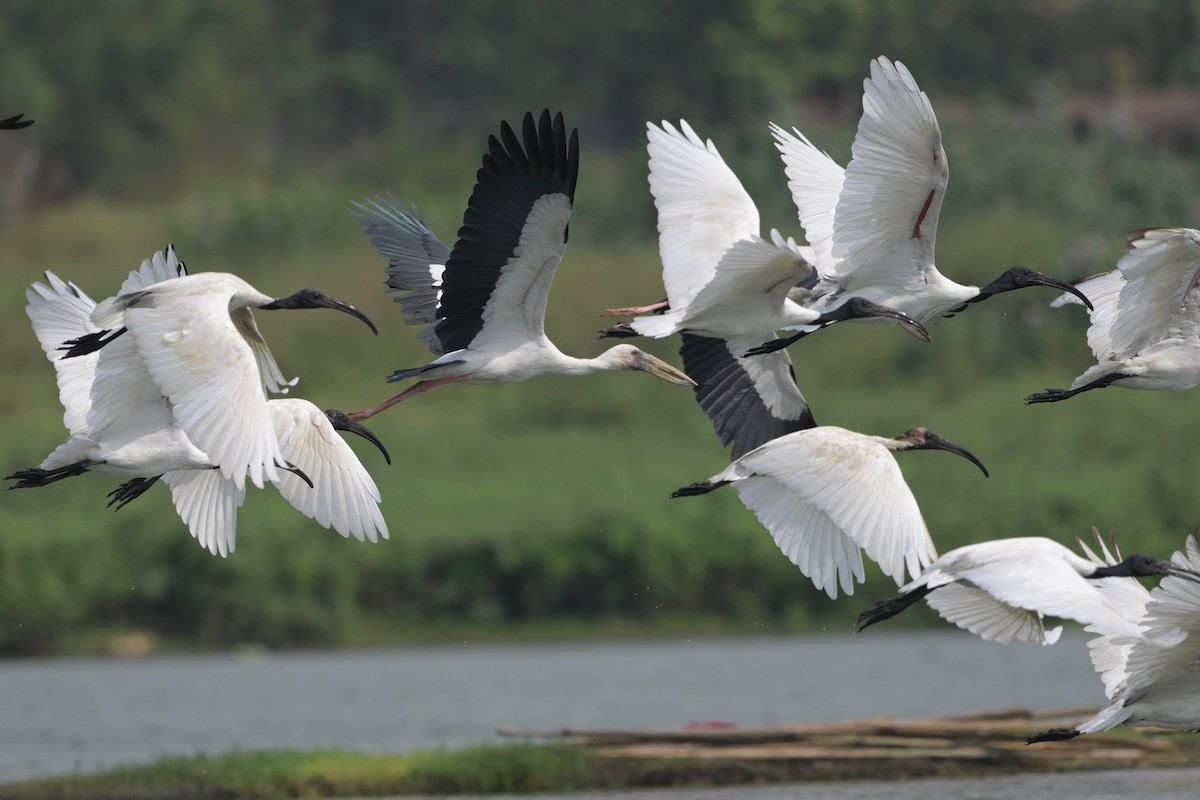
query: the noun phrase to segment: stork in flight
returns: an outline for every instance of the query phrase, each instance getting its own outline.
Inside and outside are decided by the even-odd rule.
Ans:
[[[46,272],[46,283],[36,282],[27,291],[27,312],[43,350],[55,367],[69,438],[38,466],[6,476],[18,482],[9,488],[33,488],[92,471],[130,478],[109,496],[119,509],[149,489],[160,478],[170,486],[174,505],[194,537],[213,553],[225,556],[234,549],[237,509],[244,503],[245,487],[224,474],[207,454],[194,444],[140,356],[133,337],[112,338],[101,350],[62,359],[61,345],[99,331],[92,318],[97,304],[79,287]],[[322,412],[304,399],[265,399],[271,431],[283,459],[276,487],[297,510],[344,535],[374,541],[389,534],[378,508],[380,493],[365,469],[335,430],[354,432],[374,443],[391,463],[385,447],[370,431],[336,411]],[[121,289],[122,296],[187,274],[172,247],[133,271]],[[236,406],[224,405],[225,412],[234,418],[242,413]],[[264,355],[282,382],[268,350]]]
[[[928,98],[903,64],[881,56],[870,63],[871,76],[864,81],[863,110],[848,166],[844,169],[797,131],[793,134],[772,123],[771,130],[783,158],[791,192],[815,259],[816,279],[810,282],[810,296],[802,303],[822,315],[856,296],[904,313],[920,323],[1014,289],[1043,285],[1070,292],[1090,307],[1088,297],[1069,283],[1022,266],[1012,267],[984,287],[961,285],[940,274],[934,263],[936,227],[948,180],[948,166],[939,126]],[[760,354],[780,349],[806,333],[803,329],[792,337],[773,340],[750,352]]]
[[[574,358],[560,352],[544,333],[544,316],[550,286],[565,249],[579,163],[577,130],[567,135],[562,116],[543,111],[538,121],[527,112],[519,135],[505,122],[490,140],[453,250],[448,250],[418,219],[380,197],[355,212],[375,245],[389,261],[389,288],[406,293],[401,299],[406,323],[426,326],[420,336],[437,358],[420,368],[396,370],[387,380],[394,382],[416,377],[421,380],[383,403],[348,414],[354,420],[366,419],[414,395],[448,383],[512,383],[543,375],[584,375],[600,371],[630,369],[644,371],[674,384],[695,385],[683,372],[629,344],[615,346],[596,358]]]
[[[820,314],[788,297],[794,285],[812,276],[812,249],[799,247],[772,229],[770,241],[761,237],[759,212],[751,198],[711,141],[702,140],[684,120],[677,129],[665,120],[660,127],[648,122],[649,185],[658,214],[659,246],[668,301],[648,306],[605,311],[606,315],[653,312],[601,332],[601,337],[646,335],[658,338],[684,331],[745,343],[743,350],[758,344],[779,329],[814,330],[844,319],[879,317],[897,320],[912,336],[929,342],[929,335],[921,325],[904,314],[858,297]]]
[[[1025,398],[1029,404],[1061,401],[1093,389],[1115,386],[1144,390],[1185,390],[1200,384],[1200,269],[1200,231],[1188,228],[1162,228],[1133,231],[1128,236],[1127,251],[1113,271],[1091,276],[1075,285],[1092,300],[1087,340],[1098,362],[1074,380],[1069,389],[1048,389]],[[1079,303],[1073,294],[1063,294],[1050,305],[1057,306]]]
[[[1072,728],[1046,730],[1027,739],[1027,743],[1067,740],[1082,734],[1106,731],[1121,724],[1193,731],[1200,729],[1200,585],[1194,576],[1200,569],[1200,550],[1194,535],[1187,538],[1185,552],[1177,552],[1172,559],[1180,573],[1169,574],[1149,592],[1138,584],[1127,606],[1127,616],[1138,625],[1135,633],[1122,635],[1104,633],[1088,643],[1091,659],[1101,678],[1111,704],[1093,717]]]
[[[915,579],[901,588],[901,594],[873,605],[858,617],[856,631],[894,616],[923,598],[946,620],[986,640],[1007,643],[1014,640],[1053,644],[1061,635],[1061,626],[1047,630],[1042,620],[1046,616],[1073,620],[1113,636],[1137,634],[1137,624],[1123,612],[1125,606],[1120,593],[1131,591],[1127,585],[1106,586],[1108,579],[1166,575],[1200,581],[1200,574],[1186,567],[1141,554],[1122,559],[1095,534],[1101,548],[1099,556],[1080,540],[1085,557],[1046,537],[1015,537],[971,544],[949,551],[932,563]]]

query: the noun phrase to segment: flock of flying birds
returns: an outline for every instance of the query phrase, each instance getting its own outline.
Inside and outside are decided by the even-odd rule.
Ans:
[[[577,131],[567,132],[561,116],[525,114],[519,133],[505,122],[490,141],[453,248],[389,196],[366,200],[352,210],[387,264],[387,285],[435,358],[424,366],[394,371],[387,381],[419,380],[386,401],[348,414],[295,399],[267,399],[290,388],[258,330],[251,310],[334,308],[375,326],[356,308],[310,288],[276,299],[225,273],[188,274],[171,247],[145,261],[111,297],[96,304],[79,286],[48,273],[28,289],[28,316],[57,376],[69,437],[38,466],[11,474],[12,488],[38,487],[93,470],[129,478],[109,496],[120,508],[162,478],[191,534],[214,554],[231,553],[247,478],[258,488],[270,481],[297,510],[344,535],[372,541],[389,536],[374,481],[335,431],[352,431],[388,451],[360,422],[408,398],[446,384],[515,382],[542,375],[633,369],[691,388],[723,445],[732,445],[732,463],[713,477],[676,490],[673,498],[705,494],[730,484],[792,562],[832,599],[864,580],[863,552],[900,586],[900,594],[863,612],[857,630],[882,621],[923,599],[945,619],[989,641],[1054,643],[1062,627],[1045,628],[1044,617],[1075,620],[1095,635],[1088,648],[1112,705],[1075,728],[1046,731],[1028,741],[1062,739],[1123,724],[1200,729],[1200,547],[1192,536],[1170,562],[1139,554],[1125,558],[1097,535],[1095,550],[1080,540],[1083,556],[1045,537],[1023,537],[970,544],[939,556],[893,452],[942,448],[987,469],[971,452],[919,426],[890,439],[818,424],[795,382],[787,346],[805,335],[841,321],[895,322],[916,338],[929,341],[924,322],[1013,289],[1044,285],[1062,292],[1052,305],[1083,304],[1091,314],[1088,341],[1098,361],[1065,389],[1049,389],[1026,398],[1029,403],[1054,402],[1109,385],[1173,391],[1200,384],[1200,231],[1180,228],[1136,231],[1115,270],[1073,284],[1018,266],[982,288],[957,284],[934,267],[935,231],[949,173],[932,105],[903,64],[881,57],[872,61],[850,163],[843,169],[799,132],[771,126],[808,245],[761,230],[758,209],[717,151],[685,122],[648,125],[649,183],[657,211],[665,300],[605,312],[634,318],[602,332],[602,337],[682,336],[682,371],[626,343],[590,359],[565,356],[546,338],[543,323],[550,284],[564,252],[579,164]],[[1163,576],[1149,592],[1136,579]],[[28,124],[15,116],[0,127]]]

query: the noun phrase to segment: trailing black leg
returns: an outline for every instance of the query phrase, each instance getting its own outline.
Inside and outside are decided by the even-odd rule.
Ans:
[[[159,480],[162,475],[146,478],[134,478],[122,484],[115,490],[106,495],[112,498],[107,505],[111,507],[115,502],[119,505],[114,509],[118,511],[131,501],[140,496]]]
[[[920,586],[907,593],[883,600],[873,605],[861,614],[858,618],[855,625],[855,632],[860,631],[871,625],[892,617],[914,604],[927,595],[932,589],[926,586]]]
[[[18,471],[5,478],[19,482],[9,487],[9,489],[16,489],[40,487],[67,478],[84,474],[94,463],[89,461],[82,461],[51,470],[47,470],[36,467]]]
[[[671,494],[671,498],[693,496],[705,494],[728,484],[729,481],[712,482],[706,481],[701,481],[676,490]]]
[[[1106,387],[1125,376],[1118,373],[1112,373],[1076,389],[1049,389],[1029,396],[1024,400],[1028,404],[1055,402],[1064,400],[1087,391]]]
[[[1058,729],[1051,729],[1037,734],[1026,739],[1025,743],[1030,744],[1047,741],[1063,741],[1068,740],[1080,735],[1080,732],[1074,729],[1066,728],[1060,728]]]

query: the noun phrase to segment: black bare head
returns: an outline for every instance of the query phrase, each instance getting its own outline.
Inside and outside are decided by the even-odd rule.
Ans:
[[[1200,574],[1190,569],[1168,561],[1141,554],[1133,554],[1116,565],[1099,567],[1087,578],[1091,579],[1109,577],[1135,577],[1170,576],[1200,583]]]
[[[923,427],[917,427],[911,429],[891,440],[894,444],[891,449],[898,451],[929,449],[940,449],[960,455],[978,466],[986,477],[990,477],[988,471],[981,461],[968,450],[934,433]]]
[[[1092,304],[1083,292],[1070,283],[1023,266],[1014,266],[987,285],[981,288],[978,295],[968,301],[970,303],[978,302],[997,294],[1017,289],[1035,286],[1047,286],[1076,295],[1089,310],[1093,309]]]
[[[331,297],[316,289],[307,288],[301,290],[290,296],[273,301],[258,307],[264,310],[330,308],[345,312],[362,320],[377,335],[377,328],[368,317],[351,305]]]
[[[351,432],[360,436],[376,446],[384,456],[387,464],[391,465],[390,455],[384,445],[368,428],[353,420],[344,412],[334,409],[328,409],[324,411],[327,418],[336,430]]]
[[[911,335],[925,342],[931,342],[931,336],[921,323],[901,312],[873,302],[862,297],[854,296],[836,308],[820,316],[813,324],[827,324],[837,321],[876,317],[894,319]]]

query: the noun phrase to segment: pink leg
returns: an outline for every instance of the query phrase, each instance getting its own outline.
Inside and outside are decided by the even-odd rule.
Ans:
[[[605,310],[601,316],[632,316],[636,315],[656,312],[667,308],[669,304],[667,300],[663,300],[653,304],[644,306],[609,309]]]
[[[438,386],[465,380],[468,376],[455,377],[436,379],[418,382],[397,395],[376,406],[353,412],[347,415],[351,420],[360,421],[369,418],[398,403],[412,396],[422,393]]]

